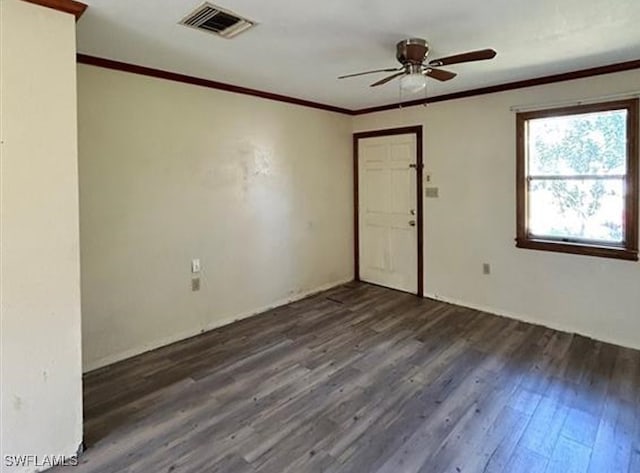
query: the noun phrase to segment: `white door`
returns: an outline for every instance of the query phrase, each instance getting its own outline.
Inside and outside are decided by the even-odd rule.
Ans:
[[[360,279],[369,282],[412,293],[417,293],[417,240],[416,153],[416,134],[407,134],[358,139],[359,257]]]

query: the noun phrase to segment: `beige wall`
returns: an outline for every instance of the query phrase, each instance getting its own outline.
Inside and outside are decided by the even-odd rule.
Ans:
[[[81,355],[76,102],[75,21],[74,16],[16,0],[0,0],[0,136],[1,218],[0,245],[1,339],[2,465],[6,464],[4,455],[72,455],[77,451],[82,439]],[[11,468],[6,471],[36,471],[34,466],[26,468]]]
[[[206,330],[351,278],[352,249],[350,132],[423,123],[425,130],[425,164],[441,194],[439,199],[425,199],[425,288],[427,295],[629,346],[640,347],[640,318],[636,316],[640,263],[515,249],[515,120],[511,105],[544,105],[552,102],[597,97],[638,89],[640,71],[622,73],[352,118],[173,82],[79,65],[81,214],[84,368],[88,370]],[[190,262],[196,256],[203,262],[201,292],[190,292]],[[483,262],[491,263],[492,275],[482,276]]]
[[[527,250],[515,248],[515,117],[510,107],[516,105],[543,105],[558,101],[601,97],[623,92],[640,90],[640,70],[435,104],[361,116],[354,119],[354,131],[360,131],[418,124],[424,125],[424,150],[425,170],[433,175],[430,185],[439,187],[439,199],[425,198],[425,291],[427,295],[577,333],[640,349],[640,263]],[[491,264],[492,274],[484,277],[481,266],[485,261]]]
[[[88,370],[200,332],[352,278],[352,212],[351,119],[347,116],[80,64],[78,71],[84,369]],[[202,259],[201,291],[191,292],[190,259]]]

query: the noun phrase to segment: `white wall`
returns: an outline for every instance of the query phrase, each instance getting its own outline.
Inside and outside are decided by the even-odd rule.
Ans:
[[[2,471],[5,471],[5,455],[40,455],[73,455],[82,441],[81,338],[78,212],[75,39],[75,18],[71,15],[17,0],[0,0],[0,136],[0,202],[1,384]],[[6,471],[35,471],[35,466],[21,468],[6,468]]]
[[[510,106],[534,104],[543,105],[558,101],[601,97],[623,92],[640,90],[640,70],[464,99],[361,116],[354,119],[354,132],[419,124],[424,126],[424,151],[425,171],[432,173],[432,182],[424,185],[439,187],[439,199],[425,198],[425,291],[427,295],[557,328],[640,349],[640,263],[608,259],[535,251],[515,248],[515,117]],[[491,263],[492,274],[486,277],[482,274],[482,262]]]
[[[89,370],[283,303],[306,294],[353,278],[351,118],[347,116],[80,64],[78,68],[79,98],[79,137],[84,368]],[[203,262],[201,291],[191,292],[190,259],[197,257]]]

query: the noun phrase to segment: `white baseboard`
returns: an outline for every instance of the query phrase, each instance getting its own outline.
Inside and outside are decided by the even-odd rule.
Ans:
[[[144,344],[138,347],[107,356],[83,366],[83,372],[86,373],[164,346],[183,340],[190,338],[195,336],[232,323],[264,312],[305,298],[352,281],[352,278],[338,280],[315,288],[297,293],[285,298],[280,299],[266,306],[217,320],[203,327],[199,327]]]
[[[567,333],[580,335],[589,338],[619,346],[639,350],[640,346],[635,346],[632,344],[584,332],[576,328],[567,326],[561,323],[550,323],[547,321],[543,321],[524,314],[516,314],[492,307],[484,306],[463,301],[454,298],[444,297],[432,294],[424,294],[424,297],[472,309],[491,314],[496,315],[523,322]]]

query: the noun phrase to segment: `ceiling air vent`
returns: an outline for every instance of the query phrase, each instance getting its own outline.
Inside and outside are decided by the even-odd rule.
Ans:
[[[204,3],[180,21],[180,24],[208,32],[216,34],[225,38],[231,38],[248,29],[255,26],[255,22],[241,17],[234,13],[209,3]]]

